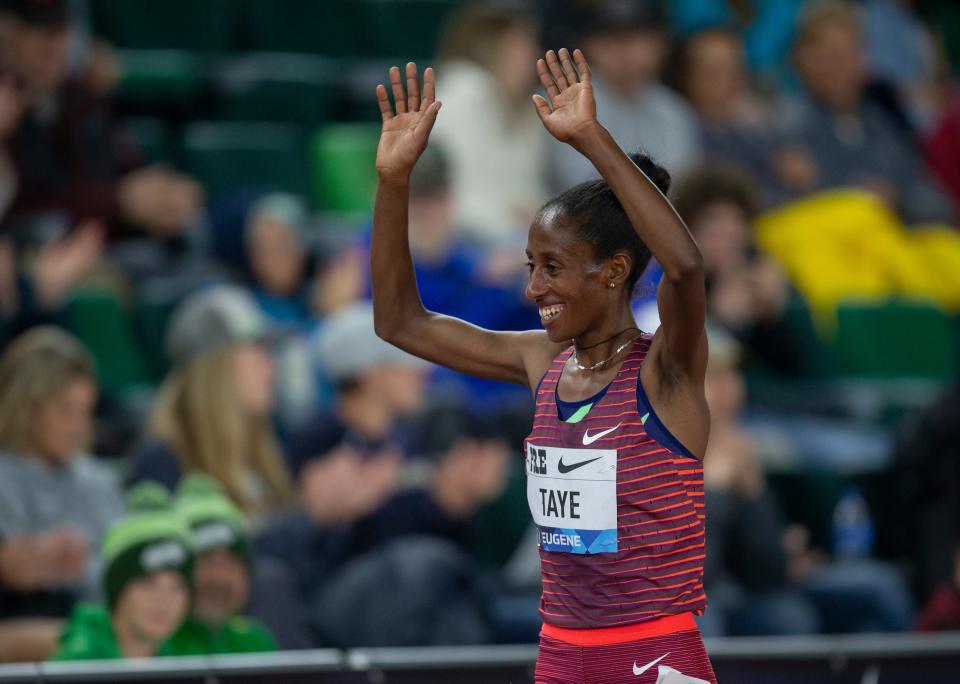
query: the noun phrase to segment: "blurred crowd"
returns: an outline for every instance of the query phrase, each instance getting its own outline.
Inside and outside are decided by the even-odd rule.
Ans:
[[[296,188],[213,190],[175,164],[154,164],[128,126],[121,89],[125,54],[91,30],[87,12],[97,0],[2,0],[0,21],[0,661],[202,654],[295,648],[525,642],[537,639],[539,581],[536,548],[527,518],[520,448],[532,415],[529,391],[435,369],[376,338],[369,299],[369,215],[320,213]],[[537,312],[523,301],[523,251],[528,223],[549,196],[597,174],[576,151],[548,141],[529,98],[537,90],[535,60],[544,48],[581,47],[591,64],[600,120],[625,149],[651,153],[674,176],[674,204],[701,247],[707,276],[710,359],[706,386],[713,422],[705,464],[708,516],[706,587],[711,606],[699,624],[707,636],[960,629],[960,394],[956,315],[960,305],[960,118],[957,11],[947,0],[531,0],[451,3],[435,53],[441,111],[429,149],[411,177],[410,242],[425,307],[497,330],[538,328]],[[948,367],[908,410],[877,417],[905,385],[844,386],[845,360],[829,342],[846,302],[912,302],[944,324]],[[863,339],[858,353],[896,360],[910,355],[913,329],[884,325]],[[655,263],[636,292],[636,319],[644,330],[657,328]],[[810,491],[818,473],[775,467],[784,452],[814,452],[834,489]],[[853,456],[880,453],[868,466]]]

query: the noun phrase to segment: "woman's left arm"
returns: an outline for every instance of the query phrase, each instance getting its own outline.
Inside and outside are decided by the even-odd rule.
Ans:
[[[664,273],[658,294],[658,302],[663,340],[658,357],[660,367],[670,376],[702,378],[705,371],[707,351],[705,329],[705,292],[702,256],[688,229],[667,199],[623,151],[597,119],[589,66],[580,50],[574,51],[573,60],[565,48],[559,54],[549,51],[545,60],[538,60],[538,73],[551,102],[534,95],[537,110],[547,130],[558,139],[571,145],[590,160],[615,193],[640,238],[663,267]]]

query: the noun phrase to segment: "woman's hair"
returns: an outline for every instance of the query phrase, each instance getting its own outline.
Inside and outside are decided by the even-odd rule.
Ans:
[[[37,410],[74,380],[85,379],[95,383],[95,366],[92,357],[79,340],[61,329],[51,326],[43,326],[27,331],[14,340],[0,358],[0,447],[19,454],[32,453],[36,447],[32,423]]]
[[[741,209],[748,221],[752,220],[757,212],[757,203],[749,178],[741,171],[735,167],[717,162],[707,167],[699,168],[688,175],[676,194],[673,204],[681,217],[693,231],[699,217],[708,207],[718,204],[731,204]]]
[[[558,211],[573,224],[577,238],[592,245],[598,260],[607,259],[619,252],[626,252],[632,259],[632,267],[627,281],[628,291],[632,290],[650,261],[651,254],[648,248],[640,239],[620,202],[606,181],[601,178],[576,185],[548,202],[540,211],[540,216],[549,211]],[[669,173],[647,155],[638,153],[630,155],[631,159],[654,185],[666,196],[671,180]]]
[[[247,513],[260,513],[288,503],[291,497],[291,483],[268,417],[253,415],[243,407],[234,384],[231,359],[235,346],[226,346],[197,356],[173,370],[161,387],[151,419],[150,429],[152,434],[169,442],[176,454],[183,472],[203,472],[218,480],[232,500]],[[260,482],[249,482],[251,472]]]
[[[519,8],[501,6],[485,3],[467,3],[464,7],[456,11],[445,24],[438,52],[438,61],[443,62],[462,60],[473,62],[490,70],[494,68],[497,54],[500,44],[506,34],[518,25],[533,25],[533,16]]]

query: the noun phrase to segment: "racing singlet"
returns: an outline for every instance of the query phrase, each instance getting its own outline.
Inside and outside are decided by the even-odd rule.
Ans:
[[[706,605],[703,583],[705,540],[702,463],[698,460],[649,436],[644,424],[657,418],[638,402],[640,369],[653,339],[645,333],[636,340],[612,384],[579,422],[563,422],[558,415],[556,392],[561,373],[574,348],[564,351],[553,362],[537,389],[534,427],[525,444],[528,503],[537,526],[543,584],[540,612],[543,622],[560,627],[582,629],[623,626],[687,612],[701,613]]]

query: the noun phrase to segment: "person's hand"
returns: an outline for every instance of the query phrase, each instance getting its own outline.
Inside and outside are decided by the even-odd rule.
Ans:
[[[431,489],[434,499],[449,514],[455,517],[465,517],[472,514],[481,506],[499,496],[506,485],[507,468],[509,455],[506,446],[498,442],[466,440],[459,440],[449,452],[444,455],[435,472]]]
[[[597,122],[596,104],[592,86],[590,69],[582,52],[578,48],[573,54],[574,64],[567,49],[563,47],[558,54],[551,50],[546,53],[546,59],[537,60],[537,70],[541,83],[546,91],[550,102],[539,95],[532,96],[538,114],[548,132],[559,140],[577,147],[581,137],[588,133]]]
[[[121,209],[126,219],[157,237],[172,237],[181,233],[194,218],[202,205],[203,193],[201,186],[190,177],[159,167],[148,167],[129,173],[121,180],[118,197]]]
[[[389,451],[365,459],[349,446],[341,446],[305,466],[301,474],[301,497],[305,508],[312,519],[319,524],[336,524],[353,521],[371,513],[384,503],[396,487],[401,460],[398,454]]]
[[[89,550],[86,540],[73,530],[63,527],[40,533],[6,538],[0,545],[0,581],[5,586],[18,591],[31,591],[64,585],[81,577],[85,573]]]
[[[104,229],[98,221],[88,221],[78,226],[76,230],[61,239],[54,240],[44,245],[38,254],[33,275],[33,283],[39,302],[48,309],[60,306],[73,285],[96,265],[102,253],[104,241]]]
[[[422,97],[417,66],[412,61],[406,65],[406,94],[401,80],[400,68],[392,66],[389,73],[394,102],[392,108],[385,86],[379,83],[376,88],[376,94],[383,121],[381,135],[377,152],[376,167],[381,178],[407,178],[426,147],[430,134],[442,103],[435,98],[435,78],[433,69],[429,67],[424,72]]]

